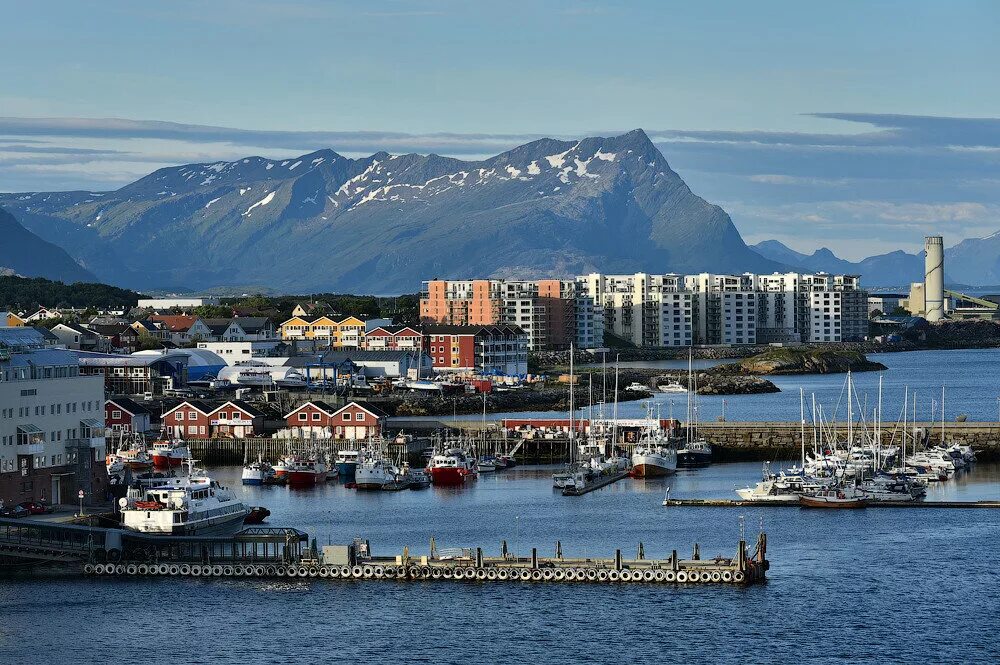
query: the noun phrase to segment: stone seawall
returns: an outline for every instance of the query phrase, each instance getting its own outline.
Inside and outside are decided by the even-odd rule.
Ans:
[[[715,461],[735,461],[753,459],[793,459],[799,457],[801,450],[801,425],[794,422],[716,422],[699,425],[699,432],[715,449]],[[945,439],[949,444],[956,443],[973,446],[980,461],[1000,461],[1000,422],[967,422],[962,423],[945,423]],[[941,424],[917,422],[918,442],[926,437],[930,446],[940,443]],[[901,435],[893,423],[883,429],[883,443],[898,445]],[[838,440],[846,441],[848,428],[844,424],[837,427]],[[806,449],[810,451],[812,444],[812,429],[806,426]]]

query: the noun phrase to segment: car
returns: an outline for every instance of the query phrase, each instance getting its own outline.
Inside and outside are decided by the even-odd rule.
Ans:
[[[12,506],[0,508],[0,518],[15,518],[13,519],[28,517],[31,513],[20,505]]]
[[[32,501],[23,501],[15,507],[26,509],[30,515],[37,515],[50,514],[54,512],[54,507],[42,502]]]

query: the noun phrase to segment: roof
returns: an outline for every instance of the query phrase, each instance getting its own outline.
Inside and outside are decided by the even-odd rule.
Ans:
[[[321,400],[311,400],[304,403],[284,416],[286,419],[299,411],[311,405],[329,415],[334,415],[338,410],[338,409]]]
[[[423,333],[429,335],[476,335],[485,332],[492,334],[504,334],[523,335],[527,334],[518,326],[505,324],[499,325],[458,325],[430,324],[423,326]]]
[[[332,350],[323,354],[322,360],[327,363],[337,363],[345,360],[349,360],[356,363],[373,362],[400,362],[407,358],[413,359],[415,353],[401,350]]]
[[[221,409],[229,405],[233,405],[253,417],[264,417],[265,413],[255,406],[243,400],[230,400],[213,410],[213,412]]]
[[[160,354],[141,355],[113,354],[85,351],[77,351],[80,366],[95,367],[103,366],[112,367],[126,366],[131,367],[148,367],[162,361],[177,361],[182,359],[185,363],[189,360],[187,355],[171,352]]]
[[[138,335],[137,331],[126,323],[114,323],[112,324],[88,324],[89,329],[103,336]]]
[[[36,331],[41,335],[44,340],[52,342],[58,342],[60,341],[58,337],[48,329],[43,326],[33,326],[32,329]]]
[[[270,324],[270,319],[266,317],[236,317],[236,321],[247,334],[256,334],[267,328]]]
[[[35,349],[22,352],[16,352],[11,355],[9,361],[2,361],[6,367],[24,367],[48,365],[72,365],[76,364],[76,352],[62,349]]]
[[[96,335],[95,331],[87,328],[77,323],[69,322],[61,322],[55,327],[65,327],[79,334],[87,336],[92,336]]]
[[[186,332],[198,319],[198,317],[187,315],[151,315],[149,318],[150,321],[163,323],[166,328],[172,332]]]
[[[208,415],[213,412],[218,408],[207,402],[200,400],[185,400],[175,406],[163,412],[161,417],[165,419],[166,415],[185,406],[190,406],[204,415]]]
[[[233,319],[202,319],[202,321],[211,331],[215,335],[219,335],[223,333],[231,326]]]
[[[31,327],[0,327],[0,348],[10,348],[15,350],[25,348],[38,348],[43,347],[46,339],[54,338],[58,340],[51,332],[42,333],[39,328]]]
[[[387,418],[388,414],[372,404],[352,401],[335,411],[333,415],[336,415],[352,407],[357,407],[378,418]]]
[[[379,326],[367,332],[366,335],[372,335],[381,331],[389,335],[398,335],[408,331],[416,336],[422,336],[421,332],[410,326]]]
[[[134,416],[137,415],[150,415],[150,411],[130,398],[126,397],[115,397],[107,400],[106,403],[114,404],[124,411]]]

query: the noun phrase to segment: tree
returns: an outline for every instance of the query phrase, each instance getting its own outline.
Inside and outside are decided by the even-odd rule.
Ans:
[[[897,306],[892,310],[891,315],[894,316],[910,316],[910,312],[906,309],[901,306]]]
[[[136,351],[153,350],[159,350],[164,348],[162,342],[151,335],[147,332],[143,331],[139,333],[136,345]]]

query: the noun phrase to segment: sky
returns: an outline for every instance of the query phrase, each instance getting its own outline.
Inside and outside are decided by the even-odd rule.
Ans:
[[[155,2],[84,1],[29,3],[0,0],[7,29],[0,43],[0,191],[111,190],[162,166],[257,155],[280,158],[328,147],[352,157],[377,152],[430,152],[468,158],[488,156],[541,136],[565,138],[617,134],[641,126],[695,192],[726,209],[748,242],[776,238],[803,252],[825,246],[851,259],[900,248],[916,251],[925,233],[943,233],[948,244],[1000,230],[1000,3],[990,1],[908,2],[681,2],[370,0],[365,2],[232,0]]]

